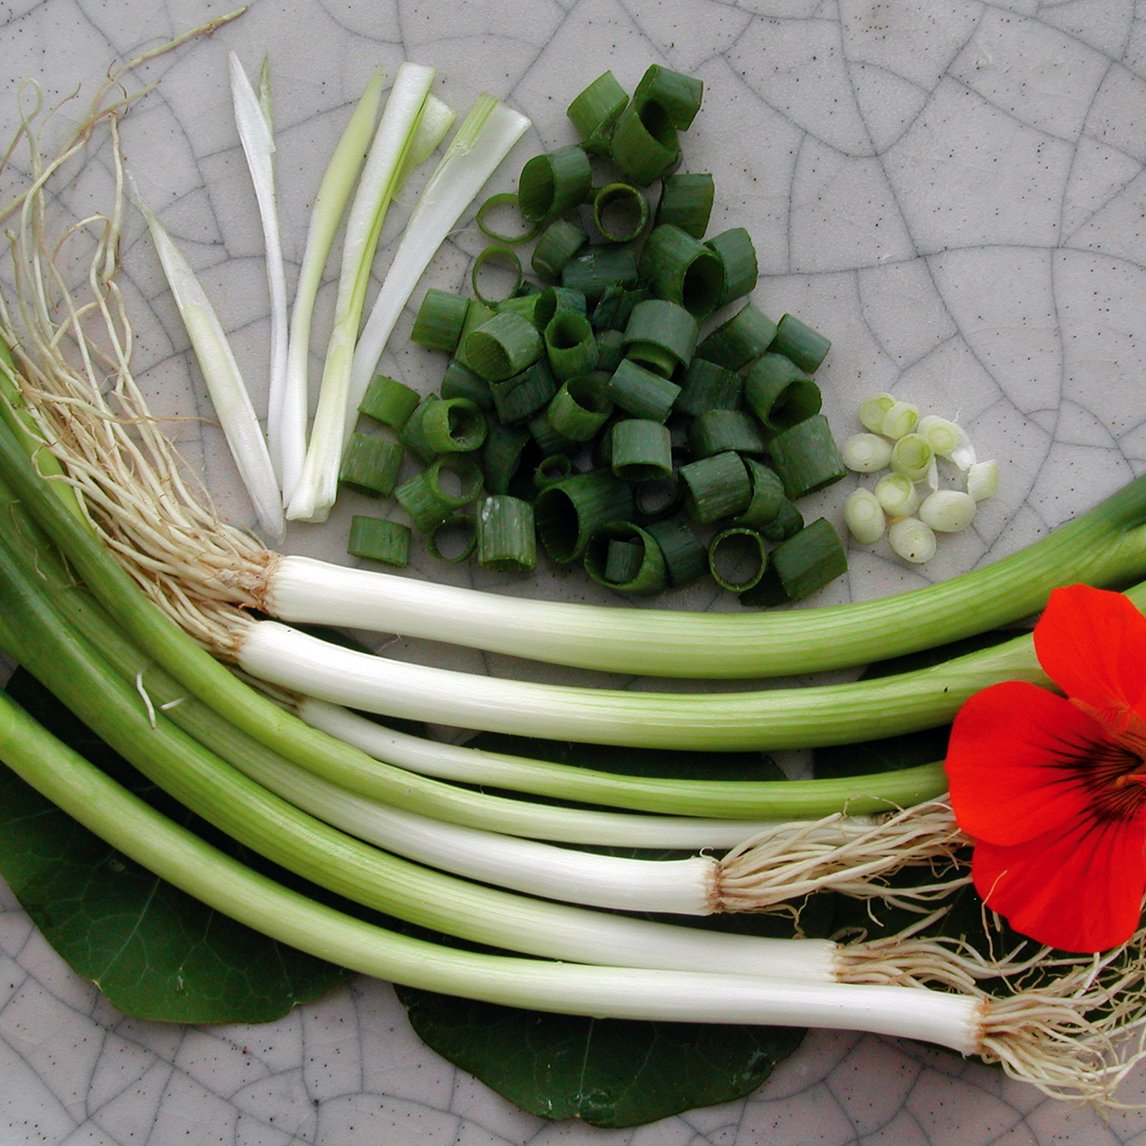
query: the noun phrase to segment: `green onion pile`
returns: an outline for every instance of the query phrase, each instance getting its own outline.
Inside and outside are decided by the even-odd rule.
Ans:
[[[812,377],[829,350],[829,340],[789,313],[774,321],[748,298],[758,282],[758,262],[752,239],[742,226],[707,235],[715,190],[711,173],[682,171],[680,137],[701,110],[702,84],[696,79],[654,64],[629,95],[609,71],[573,99],[567,110],[580,140],[531,158],[522,166],[516,192],[495,195],[478,209],[478,225],[497,242],[482,249],[471,270],[473,298],[434,287],[424,293],[410,336],[415,343],[450,356],[439,387],[428,395],[385,374],[373,378],[358,408],[365,426],[351,435],[339,481],[361,494],[396,499],[402,519],[360,512],[352,518],[348,550],[355,557],[402,568],[409,562],[412,530],[426,536],[433,555],[504,572],[531,572],[542,549],[559,567],[579,563],[594,581],[624,594],[648,595],[710,575],[746,605],[772,605],[805,598],[846,570],[846,555],[834,528],[822,517],[806,526],[796,501],[842,478],[845,471]],[[496,298],[482,278],[493,264],[510,272],[509,288]],[[521,225],[495,231],[487,220],[494,210],[517,210]],[[528,280],[515,244],[533,240]],[[402,479],[407,457],[421,468]]]
[[[832,608],[713,614],[522,601],[279,554],[215,515],[152,415],[132,376],[130,326],[115,278],[123,218],[118,201],[76,225],[91,241],[89,275],[64,274],[58,263],[72,250],[47,228],[45,196],[99,124],[109,126],[118,188],[124,184],[118,121],[137,96],[115,95],[118,72],[56,159],[43,156],[29,119],[22,130],[36,177],[21,181],[5,215],[18,289],[0,292],[0,337],[11,351],[0,372],[0,645],[160,791],[289,876],[262,875],[141,800],[35,723],[9,696],[0,696],[0,757],[16,774],[117,849],[214,908],[270,936],[350,969],[450,995],[563,1014],[690,1022],[840,1027],[917,1038],[992,1061],[1055,1096],[1105,1100],[1143,1053],[1131,1037],[1143,1025],[1143,935],[1096,957],[1047,952],[988,923],[984,940],[942,932],[952,897],[967,893],[967,844],[948,807],[941,759],[900,771],[825,780],[699,779],[674,775],[670,753],[654,777],[626,768],[578,768],[390,727],[363,712],[470,730],[490,729],[620,748],[690,744],[706,752],[857,742],[948,722],[965,696],[997,679],[1043,679],[1028,636],[881,678],[795,687],[735,689],[730,681],[858,666],[898,652],[926,649],[1030,615],[1058,584],[1127,585],[1146,577],[1146,481],[1141,479],[1017,555],[924,590]],[[363,652],[308,629],[311,622],[419,636],[559,665],[722,681],[728,688],[621,689],[476,676]],[[665,74],[669,95],[622,102],[603,80],[574,102],[589,140],[634,140],[629,177],[660,178],[674,158],[676,97],[691,86]],[[831,891],[871,910],[905,909],[911,922],[881,939],[780,939],[694,925],[697,917],[740,912],[800,912],[807,898]],[[497,309],[465,336],[465,358],[514,379],[522,321],[545,340],[518,308]],[[469,437],[474,422],[437,417],[442,395],[422,410],[422,434]],[[419,408],[400,388],[380,382],[369,398],[396,421]],[[330,489],[294,450],[300,472],[290,505],[308,488],[313,519]],[[517,561],[516,524],[485,540],[492,561]],[[409,70],[402,108],[429,103],[424,73]],[[665,351],[656,323],[632,341],[655,361]],[[407,118],[387,169],[401,168],[416,127]],[[609,437],[647,466],[644,435]],[[560,299],[565,283],[523,297],[528,308]],[[209,368],[221,346],[205,323],[201,360]],[[330,392],[346,393],[360,374],[341,365]],[[603,845],[663,853],[635,858],[598,854]],[[625,331],[642,305],[681,304],[656,294],[634,301]],[[626,561],[605,548],[592,559],[605,571]],[[324,458],[345,425],[331,414]],[[594,484],[613,486],[612,471],[589,473]],[[560,543],[574,549],[576,531],[559,527]],[[277,481],[286,455],[269,449]]]

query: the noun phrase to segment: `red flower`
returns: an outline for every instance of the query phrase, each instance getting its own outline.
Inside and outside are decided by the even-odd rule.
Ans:
[[[1121,944],[1139,928],[1146,878],[1146,619],[1122,594],[1079,586],[1055,590],[1033,632],[1036,653],[1044,670],[1067,698],[1021,681],[994,685],[969,699],[954,721],[946,760],[951,799],[957,823],[975,842],[971,869],[976,889],[989,907],[1005,917],[1016,930],[1041,943],[1072,952],[1094,952]]]

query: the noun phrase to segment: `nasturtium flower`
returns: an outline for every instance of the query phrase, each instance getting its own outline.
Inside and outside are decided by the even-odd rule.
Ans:
[[[972,872],[975,887],[988,907],[1002,915],[1015,930],[1039,942],[1071,952],[1099,952],[1124,942],[1139,928],[1146,881],[1146,619],[1123,594],[1076,585],[1054,591],[1034,630],[1035,652],[1044,671],[1064,695],[1024,682],[1001,683],[972,696],[956,715],[946,759],[951,801],[957,824],[973,839]]]

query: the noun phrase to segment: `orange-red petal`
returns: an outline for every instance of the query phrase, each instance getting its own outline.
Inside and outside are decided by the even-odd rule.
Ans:
[[[1064,698],[1026,682],[1004,682],[977,693],[963,705],[953,724],[945,763],[955,820],[971,837],[1000,845],[1018,845],[1074,823],[1085,827],[1095,816],[1092,755],[1111,748],[1103,726]]]
[[[1035,650],[1041,665],[1063,692],[1093,710],[1136,717],[1140,723],[1146,713],[1146,618],[1123,594],[1082,585],[1073,585],[1053,591],[1034,631]]]
[[[1004,847],[978,842],[973,853],[972,868],[975,887],[989,907],[1001,914],[1015,930],[1041,943],[1070,952],[1094,952],[1109,949],[1127,940],[1139,928],[1146,877],[1143,855],[1146,832],[1142,816],[1131,820],[1081,821],[1018,846]]]

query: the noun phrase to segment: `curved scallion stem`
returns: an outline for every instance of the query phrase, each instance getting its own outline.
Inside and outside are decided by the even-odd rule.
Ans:
[[[872,600],[783,612],[736,614],[645,609],[636,610],[524,599],[335,567],[298,555],[274,558],[261,594],[265,609],[283,621],[348,626],[454,643],[552,663],[627,673],[699,678],[738,678],[794,675],[863,664],[940,645],[1019,620],[1040,610],[1052,588],[1076,582],[1111,588],[1146,577],[1146,478],[1138,478],[1095,507],[1018,552],[985,566],[929,586]]]

